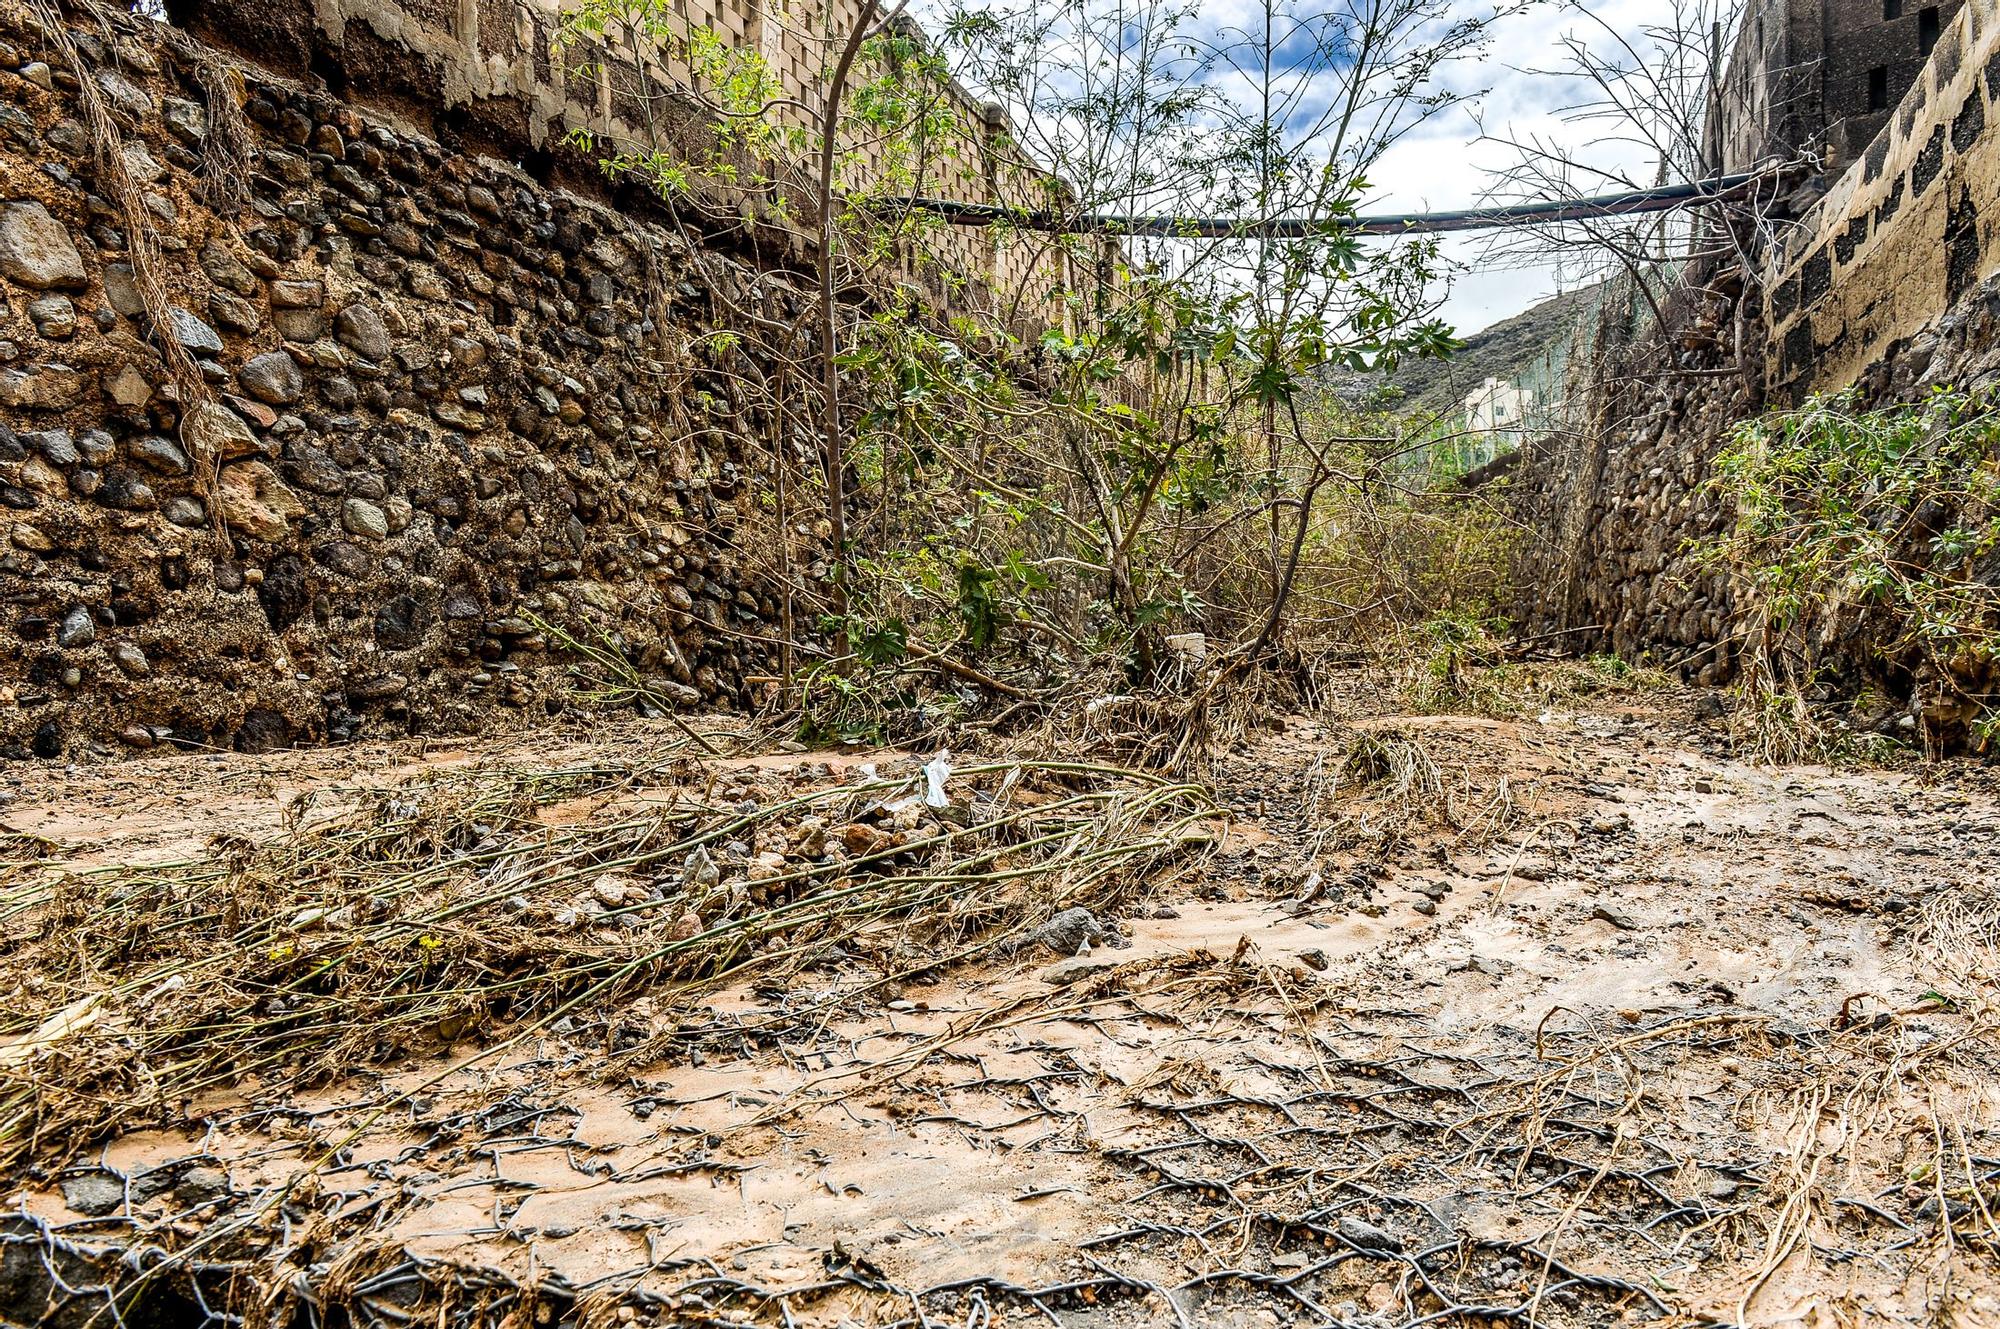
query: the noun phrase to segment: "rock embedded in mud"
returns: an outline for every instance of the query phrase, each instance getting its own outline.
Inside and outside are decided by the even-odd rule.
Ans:
[[[185,308],[175,306],[168,311],[167,333],[187,351],[199,357],[212,357],[221,355],[225,348],[220,335],[205,322]]]
[[[21,441],[31,443],[51,466],[63,469],[73,468],[81,464],[82,458],[68,432],[63,430],[47,430],[21,435]]]
[[[57,635],[57,644],[65,648],[78,648],[92,645],[96,639],[96,623],[88,608],[77,605],[64,616]]]
[[[383,509],[366,498],[347,498],[343,506],[342,515],[343,526],[349,533],[373,540],[386,540],[391,534],[389,520]]]
[[[173,1188],[179,1198],[188,1205],[204,1203],[229,1195],[232,1188],[228,1173],[217,1167],[202,1165],[189,1168],[179,1177]]]
[[[630,880],[615,873],[607,873],[600,876],[593,882],[592,891],[597,900],[608,908],[619,908],[642,896],[643,892]]]
[[[293,519],[306,515],[307,509],[266,464],[256,461],[237,463],[223,468],[217,488],[217,496],[223,521],[233,530],[253,539],[274,544],[284,541],[289,536]]]
[[[125,1180],[115,1174],[100,1169],[60,1179],[58,1188],[66,1205],[78,1213],[93,1217],[102,1217],[121,1210],[126,1202]]]
[[[305,376],[291,355],[282,351],[274,351],[254,357],[246,362],[238,374],[238,381],[246,392],[261,401],[273,405],[285,405],[297,402],[306,392]]]
[[[28,306],[28,315],[40,335],[57,340],[66,339],[75,333],[77,325],[74,305],[68,297],[57,295],[36,300]]]
[[[1639,925],[1630,915],[1612,906],[1599,904],[1592,907],[1591,919],[1605,922],[1622,931],[1638,930]]]
[[[8,369],[0,372],[0,404],[28,410],[50,412],[66,410],[77,402],[82,392],[83,380],[79,372],[65,364],[46,362],[32,365],[25,369]]]
[[[1067,986],[1082,980],[1110,972],[1118,967],[1121,961],[1104,955],[1082,955],[1069,958],[1048,966],[1041,970],[1038,976],[1042,982],[1053,987]]]
[[[0,208],[0,271],[20,285],[37,288],[82,288],[88,284],[88,273],[68,229],[38,201],[9,202]]]
[[[123,467],[112,467],[105,471],[96,494],[97,500],[105,506],[119,510],[137,512],[154,510],[158,505],[157,497],[152,487],[135,473]]]
[[[1402,1241],[1392,1233],[1361,1218],[1344,1215],[1337,1220],[1336,1230],[1341,1237],[1360,1249],[1393,1252],[1401,1252],[1404,1248]]]
[[[242,457],[260,455],[264,450],[263,445],[242,418],[227,407],[210,401],[191,412],[182,426],[182,438],[199,456],[216,458],[226,461]]]
[[[860,822],[852,822],[839,827],[832,833],[847,853],[854,856],[863,856],[875,853],[889,846],[891,837],[879,828]]]
[[[369,361],[380,362],[388,359],[392,350],[390,335],[381,313],[369,302],[357,302],[346,307],[335,317],[335,333],[342,343]]]
[[[1033,940],[1059,954],[1073,956],[1110,936],[1109,931],[1092,911],[1085,907],[1077,906],[1063,910],[1052,917],[1035,932]]]

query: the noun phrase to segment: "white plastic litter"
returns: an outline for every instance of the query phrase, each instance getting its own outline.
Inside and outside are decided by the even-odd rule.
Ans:
[[[941,750],[923,769],[927,784],[925,799],[927,805],[934,808],[945,808],[949,802],[944,786],[952,773],[949,750]]]

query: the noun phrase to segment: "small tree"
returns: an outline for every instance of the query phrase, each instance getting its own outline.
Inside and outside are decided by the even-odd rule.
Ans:
[[[814,37],[827,57],[810,116],[774,85],[757,57],[672,32],[657,0],[587,0],[565,29],[572,43],[622,44],[631,66],[648,50],[683,51],[708,136],[694,149],[587,143],[613,173],[647,181],[680,217],[703,219],[705,185],[757,204],[757,221],[813,246],[818,281],[809,319],[783,326],[731,309],[731,336],[771,367],[819,428],[826,525],[839,569],[822,599],[836,658],[898,672],[926,668],[1017,699],[1113,658],[1134,684],[1180,686],[1188,656],[1165,652],[1169,635],[1194,630],[1217,642],[1205,691],[1265,657],[1280,638],[1328,484],[1355,484],[1353,440],[1326,429],[1299,402],[1326,368],[1376,366],[1450,347],[1435,311],[1436,247],[1424,240],[1361,241],[1348,225],[1370,193],[1369,172],[1396,138],[1452,100],[1435,86],[1442,67],[1478,48],[1489,22],[1455,19],[1449,0],[1263,0],[1243,29],[1217,29],[1181,0],[1031,0],[1019,10],[969,5],[943,14],[934,46],[885,18]],[[976,255],[915,199],[969,184],[1013,208]],[[950,303],[936,308],[888,276],[917,265],[946,280]],[[1012,650],[1031,676],[1025,688],[961,658]],[[1121,239],[1105,235],[1104,213],[1178,219]],[[961,85],[993,101],[983,132],[968,132]],[[844,704],[875,706],[860,681],[837,688]],[[609,16],[653,20],[643,41]],[[967,274],[990,264],[994,301]]]

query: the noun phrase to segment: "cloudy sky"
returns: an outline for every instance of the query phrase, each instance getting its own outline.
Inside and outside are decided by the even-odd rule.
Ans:
[[[1655,156],[1620,137],[1630,129],[1575,115],[1586,86],[1572,74],[1566,42],[1581,41],[1600,57],[1630,65],[1633,50],[1652,56],[1649,25],[1673,25],[1677,15],[1690,30],[1705,33],[1710,19],[1736,0],[1272,0],[1281,11],[1278,27],[1342,24],[1341,16],[1436,4],[1427,31],[1447,31],[1456,21],[1491,20],[1479,53],[1441,66],[1435,84],[1461,99],[1407,132],[1369,174],[1374,191],[1363,212],[1401,214],[1519,200],[1518,193],[1493,197],[1497,173],[1520,156],[1510,142],[1535,141],[1578,156],[1590,168],[1553,194],[1591,194],[1654,183]],[[1447,239],[1447,254],[1458,265],[1442,313],[1462,334],[1474,331],[1598,275],[1586,264],[1494,260],[1489,239],[1477,234]],[[1243,106],[1258,106],[1254,70],[1196,56],[1198,50],[1244,52],[1247,37],[1262,30],[1263,0],[1191,0],[1183,37],[1156,49],[1187,51],[1189,59],[1178,71]],[[1029,13],[1102,32],[1123,29],[1125,50],[1136,50],[1139,16],[1174,8],[1178,0],[914,0],[915,11],[928,23],[954,8],[996,16]],[[1330,69],[1310,38],[1280,46],[1278,62],[1293,61],[1288,124],[1306,125],[1341,96],[1338,65]],[[1029,79],[1047,81],[1075,97],[1079,69],[1096,67],[1105,47],[1045,38],[1040,61],[1028,57]],[[1061,116],[1016,115],[1030,151],[1062,170],[1074,159]],[[997,88],[972,73],[968,81],[1018,109],[1023,95],[1019,83]],[[1161,207],[1157,199],[1131,201],[1142,211]],[[1173,190],[1171,171],[1161,175],[1162,189]]]
[[[1588,41],[1594,50],[1614,55],[1613,31],[1640,43],[1645,24],[1661,22],[1667,7],[1658,0],[1586,0],[1588,14],[1571,4],[1548,3],[1496,22],[1484,61],[1454,69],[1449,84],[1470,99],[1443,112],[1394,146],[1374,174],[1382,193],[1370,211],[1409,212],[1460,208],[1484,204],[1496,171],[1505,167],[1516,154],[1497,140],[1537,138],[1567,146],[1599,169],[1651,184],[1653,165],[1636,146],[1607,140],[1605,127],[1564,113],[1576,104],[1580,91],[1574,83],[1551,72],[1563,63],[1562,39],[1569,36]],[[1477,330],[1578,282],[1580,274],[1548,264],[1531,266],[1496,262],[1481,254],[1485,243],[1476,236],[1448,238],[1448,252],[1463,268],[1455,278],[1443,315],[1463,333]],[[1585,192],[1607,192],[1620,186],[1600,180],[1588,183]]]

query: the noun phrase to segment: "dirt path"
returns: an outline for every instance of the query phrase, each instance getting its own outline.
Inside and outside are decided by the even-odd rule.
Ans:
[[[74,1242],[170,1232],[261,1204],[290,1215],[288,1263],[327,1296],[388,1322],[434,1308],[443,1267],[461,1305],[516,1306],[526,1284],[653,1323],[1207,1325],[1495,1323],[2000,1324],[2000,806],[1986,771],[1951,767],[1922,774],[1746,767],[1675,697],[1510,722],[1373,715],[1291,725],[1229,758],[1219,788],[1237,814],[1217,853],[1162,882],[1114,921],[1127,945],[974,961],[891,986],[836,962],[784,987],[719,992],[702,1022],[659,1013],[651,1000],[576,1014],[501,1053],[468,1045],[274,1102],[255,1086],[193,1108],[193,1126],[128,1134],[50,1184],[25,1180],[7,1206]],[[182,781],[136,825],[69,784],[19,789],[9,826],[68,841],[89,859],[197,843],[227,826],[277,824],[284,803],[318,783],[408,772],[424,755],[386,750],[343,769],[337,757],[196,760],[125,768]],[[456,751],[449,760],[588,761],[600,747]],[[368,1257],[328,1268],[331,1233],[360,1231]],[[109,1177],[126,1190],[109,1209],[89,1201]]]

